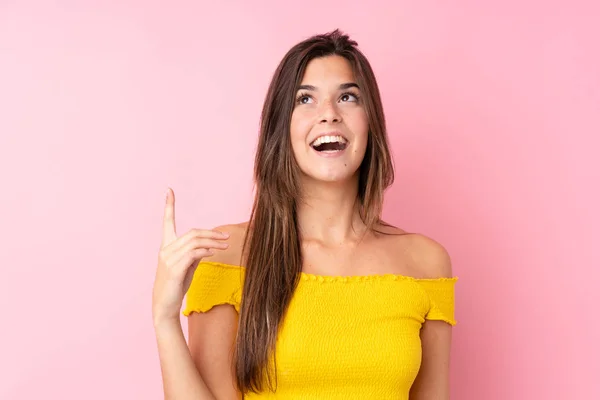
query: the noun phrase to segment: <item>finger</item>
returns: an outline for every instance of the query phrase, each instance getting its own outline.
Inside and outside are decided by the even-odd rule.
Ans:
[[[181,236],[175,241],[170,244],[165,250],[170,254],[178,251],[182,248],[187,245],[192,241],[198,239],[202,239],[225,240],[229,238],[229,235],[224,233],[213,230],[192,229],[185,234]]]
[[[209,257],[214,255],[214,251],[209,249],[200,248],[191,251],[186,255],[182,256],[182,260],[187,260],[183,262],[189,264],[187,265],[196,267],[198,263],[202,258]]]
[[[173,254],[178,253],[183,253],[183,254],[192,252],[196,250],[203,249],[214,249],[225,250],[230,246],[226,243],[212,239],[200,238],[196,238],[191,240],[183,246],[182,246],[176,250],[175,249]]]
[[[176,233],[174,204],[175,200],[174,197],[174,193],[170,187],[167,191],[166,202],[164,211],[163,224],[163,243],[168,244],[172,242],[177,239]]]
[[[198,238],[190,241],[190,242],[186,247],[191,250],[196,249],[202,248],[211,249],[227,249],[229,246],[229,244],[225,242],[217,240],[205,238]]]
[[[194,266],[200,262],[202,258],[207,257],[214,255],[214,251],[210,250],[211,249],[200,248],[181,254],[175,263],[173,268],[176,272],[178,276],[184,276],[186,272],[190,269],[190,267]]]
[[[195,228],[190,230],[180,237],[182,240],[187,241],[195,237],[204,238],[219,239],[221,240],[229,238],[229,234],[215,230],[199,229]]]

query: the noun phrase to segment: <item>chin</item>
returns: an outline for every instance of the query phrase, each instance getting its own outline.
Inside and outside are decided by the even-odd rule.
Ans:
[[[358,171],[354,171],[354,173],[349,173],[351,172],[347,171],[304,171],[304,176],[310,180],[325,183],[337,183],[350,182],[358,177]]]

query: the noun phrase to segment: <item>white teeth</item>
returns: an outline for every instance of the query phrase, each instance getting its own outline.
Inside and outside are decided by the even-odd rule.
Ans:
[[[346,140],[341,136],[321,136],[312,143],[311,146],[316,147],[322,144],[323,143],[334,143],[332,142],[346,143]]]

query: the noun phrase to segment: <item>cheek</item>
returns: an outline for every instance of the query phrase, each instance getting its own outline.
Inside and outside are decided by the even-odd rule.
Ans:
[[[290,131],[292,142],[304,142],[312,126],[312,121],[311,116],[306,113],[294,111],[292,115],[291,122]]]
[[[361,110],[361,112],[349,113],[345,116],[345,120],[347,125],[358,140],[366,143],[369,129],[368,124],[368,120],[365,112]]]

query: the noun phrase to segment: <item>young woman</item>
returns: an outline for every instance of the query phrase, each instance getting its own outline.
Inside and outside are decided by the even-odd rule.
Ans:
[[[274,75],[264,104],[255,168],[256,195],[249,221],[208,230],[194,229],[178,237],[174,220],[174,193],[169,189],[166,202],[163,236],[153,294],[153,315],[166,399],[391,399],[443,400],[449,398],[449,361],[454,310],[454,284],[449,256],[440,244],[421,234],[407,233],[380,220],[385,189],[393,182],[393,170],[379,91],[371,66],[354,41],[338,31],[314,36],[294,46],[284,57]],[[189,317],[189,347],[180,323],[181,305],[187,292],[187,300],[183,314]]]

